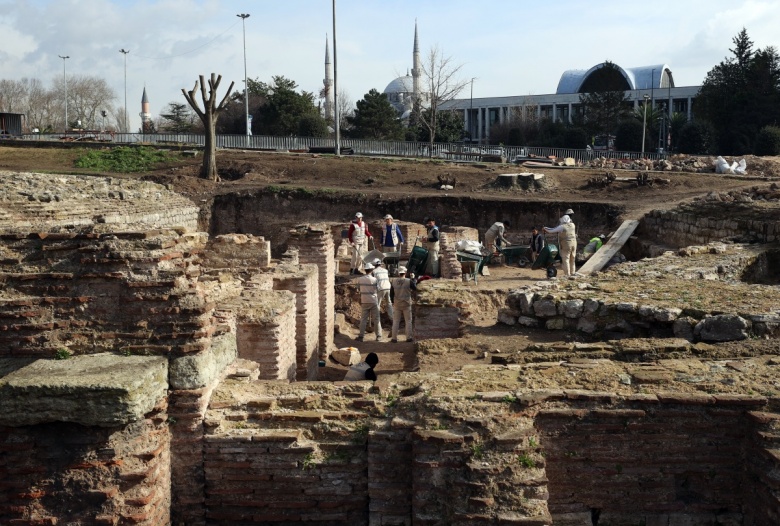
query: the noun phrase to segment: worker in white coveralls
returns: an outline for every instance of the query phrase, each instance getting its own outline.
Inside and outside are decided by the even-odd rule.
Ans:
[[[388,270],[382,266],[383,262],[377,258],[373,263],[374,267],[373,275],[377,280],[377,287],[378,307],[380,311],[384,301],[386,304],[386,310],[390,319],[393,319],[393,307],[390,296],[391,284]]]
[[[351,223],[348,232],[348,239],[352,247],[352,256],[350,264],[350,274],[358,274],[363,264],[362,258],[367,245],[367,241],[372,237],[367,225],[363,220],[363,213],[357,212],[354,219]]]
[[[412,313],[412,291],[416,289],[416,280],[407,277],[407,268],[401,265],[398,270],[399,277],[393,279],[392,283],[394,295],[394,311],[391,338],[391,342],[396,343],[400,326],[401,317],[403,317],[405,326],[406,338],[407,342],[413,342]]]
[[[545,233],[559,233],[559,253],[562,260],[562,267],[566,276],[573,276],[576,270],[575,260],[577,247],[576,228],[569,215],[564,215],[560,218],[558,227],[550,228],[546,227],[542,228]]]
[[[359,288],[361,304],[361,318],[358,341],[363,341],[366,328],[369,317],[373,318],[375,328],[376,340],[381,342],[382,338],[382,333],[381,322],[379,314],[377,288],[377,280],[372,274],[374,267],[371,263],[365,263],[364,268],[366,274],[358,278],[356,282]]]
[[[498,252],[502,245],[509,245],[509,241],[503,236],[507,228],[511,227],[510,221],[505,220],[502,222],[496,222],[485,232],[485,247],[493,253]]]

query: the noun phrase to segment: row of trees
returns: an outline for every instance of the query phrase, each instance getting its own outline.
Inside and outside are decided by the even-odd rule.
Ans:
[[[19,80],[0,79],[0,112],[21,113],[26,114],[26,123],[30,129],[37,129],[42,133],[65,130],[65,94],[67,90],[68,128],[99,129],[124,129],[124,108],[115,106],[116,94],[104,79],[98,77],[82,75],[67,75],[67,88],[64,77],[55,79],[50,87],[46,87],[39,79],[23,78]]]

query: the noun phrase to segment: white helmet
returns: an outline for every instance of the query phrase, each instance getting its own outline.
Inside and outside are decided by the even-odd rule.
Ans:
[[[375,270],[374,269],[374,265],[373,265],[370,263],[365,263],[364,266],[364,270],[369,271]]]
[[[362,218],[363,216],[364,215],[360,212],[357,212],[355,215],[356,218]]]
[[[570,214],[574,214],[574,213],[573,209],[569,208],[563,213],[567,215]]]
[[[399,275],[408,273],[407,272],[407,268],[405,266],[402,266],[398,267],[398,273]]]

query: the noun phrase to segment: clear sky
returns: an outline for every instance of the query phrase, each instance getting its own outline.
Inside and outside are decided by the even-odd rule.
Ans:
[[[625,68],[664,63],[671,68],[677,86],[700,85],[709,70],[730,54],[731,40],[744,26],[757,48],[780,47],[780,0],[655,0],[651,2],[628,2],[624,0],[489,0],[480,2],[460,0],[336,0],[339,91],[345,90],[353,102],[373,88],[383,91],[389,82],[411,68],[414,25],[417,19],[422,55],[435,46],[462,66],[462,79],[474,78],[473,98],[554,93],[561,75],[565,69],[587,69],[607,59]],[[246,21],[247,76],[269,82],[274,74],[294,79],[301,89],[317,93],[323,84],[325,35],[332,39],[332,0],[0,0],[0,79],[40,78],[48,87],[52,78],[62,75],[63,61],[57,55],[68,55],[67,73],[103,76],[117,93],[117,106],[124,103],[124,61],[120,48],[127,49],[127,98],[132,130],[138,127],[142,91],[145,85],[155,117],[171,101],[184,102],[180,88],[191,89],[199,74],[222,73],[224,87],[235,81],[235,89],[243,90],[243,51],[240,12],[252,15]]]

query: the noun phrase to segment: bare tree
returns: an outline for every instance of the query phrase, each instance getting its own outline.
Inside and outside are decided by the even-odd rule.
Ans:
[[[444,102],[454,99],[468,84],[470,80],[462,80],[458,78],[463,65],[454,63],[451,57],[445,56],[438,46],[434,46],[430,50],[426,58],[422,63],[422,80],[424,84],[420,98],[414,102],[413,116],[415,121],[427,131],[429,136],[429,155],[432,155],[434,139],[436,135],[438,122],[438,109]]]
[[[22,113],[25,111],[27,99],[27,79],[22,79],[21,81],[1,79],[0,82],[0,111],[12,113]]]
[[[195,82],[194,88],[187,93],[183,87],[181,91],[190,105],[203,122],[205,137],[204,158],[200,176],[215,181],[219,180],[216,164],[216,125],[219,115],[226,107],[235,82],[231,83],[222,101],[217,105],[216,101],[218,88],[223,76],[212,73],[208,85],[208,97],[206,90],[206,85],[203,74],[199,76],[199,81]],[[202,111],[195,98],[195,94],[199,87],[204,107]]]
[[[352,127],[348,121],[348,118],[353,116],[355,105],[348,92],[344,89],[340,87],[338,94],[337,103],[338,107],[339,123],[340,130],[345,131],[349,130]]]

